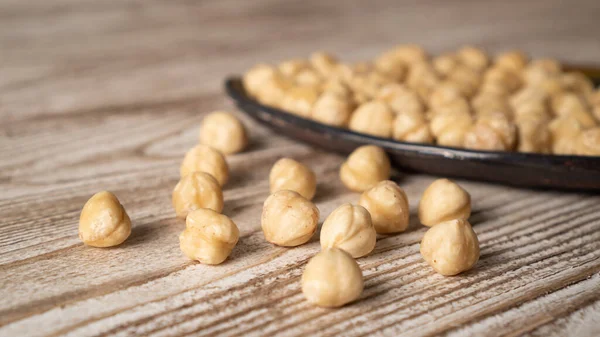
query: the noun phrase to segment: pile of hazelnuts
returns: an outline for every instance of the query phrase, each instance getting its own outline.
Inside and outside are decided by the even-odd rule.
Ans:
[[[358,299],[363,289],[363,274],[355,259],[371,254],[376,245],[377,235],[402,233],[409,227],[409,201],[403,189],[390,179],[391,165],[386,153],[378,146],[361,146],[351,153],[340,169],[340,179],[350,190],[362,193],[356,204],[342,204],[328,215],[322,225],[320,235],[321,251],[308,262],[301,279],[302,290],[309,302],[326,307],[337,307]],[[222,189],[229,177],[229,169],[224,155],[240,152],[247,146],[248,139],[245,127],[235,115],[225,112],[214,112],[204,118],[200,132],[200,143],[187,152],[180,167],[180,179],[172,193],[173,208],[177,217],[185,220],[186,228],[179,236],[181,249],[184,255],[205,264],[216,265],[226,260],[239,240],[239,228],[227,215],[222,214],[224,202]],[[477,237],[468,221],[471,211],[470,193],[448,179],[437,179],[425,190],[419,204],[418,215],[421,223],[431,228],[424,234],[420,250],[424,260],[442,275],[456,275],[473,267],[479,258],[479,245]],[[269,175],[270,195],[264,203],[261,224],[265,239],[278,246],[295,247],[309,242],[318,229],[320,211],[312,201],[317,192],[317,177],[310,167],[290,158],[281,158],[273,166]],[[114,194],[104,191],[91,197],[82,209],[78,234],[85,244],[96,247],[108,247],[118,245],[125,241],[131,233],[131,221],[124,208]]]
[[[414,45],[400,45],[366,62],[344,63],[334,56],[324,52],[315,52],[307,59],[291,59],[275,65],[259,64],[247,71],[242,80],[247,93],[263,104],[325,124],[383,138],[392,138],[399,141],[487,151],[514,151],[545,154],[600,156],[600,89],[595,89],[590,79],[581,72],[563,70],[560,63],[551,59],[531,59],[521,51],[508,51],[493,57],[480,48],[469,46],[435,56],[430,55],[421,47]]]

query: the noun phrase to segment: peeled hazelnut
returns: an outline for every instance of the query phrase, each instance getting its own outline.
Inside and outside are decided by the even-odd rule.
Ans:
[[[115,195],[108,191],[104,191],[95,194],[86,203],[81,211],[79,223],[79,238],[87,245],[95,247],[110,247],[118,245],[125,241],[129,236],[131,232],[131,222],[129,217],[124,208]]]
[[[575,94],[566,92],[552,97],[551,102],[554,113],[558,116],[569,116],[577,119],[583,128],[585,129],[596,126],[597,123],[592,113],[582,98]]]
[[[274,193],[281,190],[290,190],[298,193],[310,201],[314,197],[316,190],[316,177],[313,171],[305,165],[299,162],[289,158],[282,158],[275,163],[270,172],[269,180],[270,182],[270,192]]]
[[[314,70],[310,68],[305,69],[301,70],[294,76],[294,81],[296,85],[301,86],[312,87],[314,88],[320,86],[323,81],[320,75]]]
[[[456,113],[465,114],[470,114],[470,107],[468,102],[464,97],[459,97],[452,100],[443,105],[435,107],[429,112],[431,113],[430,118],[434,115],[454,114]]]
[[[517,73],[523,70],[527,64],[529,58],[525,54],[520,51],[514,50],[516,51],[510,51],[504,52],[498,55],[495,59],[495,66],[503,69]]]
[[[321,246],[323,250],[330,248],[338,248],[345,251],[355,258],[361,257],[367,255],[374,249],[376,242],[376,232],[369,213],[363,206],[355,206],[348,203],[342,205],[337,208],[330,214],[322,225],[320,238]]]
[[[438,86],[434,88],[429,97],[428,103],[430,108],[435,109],[441,108],[453,101],[459,99],[463,98],[462,94],[458,88],[450,82],[443,82]]]
[[[521,79],[517,73],[510,71],[497,67],[490,67],[484,74],[484,83],[488,84],[492,83],[501,84],[506,88],[508,92],[513,92],[521,87],[522,83]]]
[[[541,88],[537,86],[527,86],[523,87],[513,94],[509,100],[509,103],[514,110],[519,106],[525,104],[531,104],[532,102],[536,102],[541,104],[545,104],[548,97],[548,94]]]
[[[225,154],[231,154],[241,152],[246,146],[248,141],[245,127],[237,117],[230,113],[218,111],[209,114],[203,119],[199,139],[201,144],[210,146],[220,151]]]
[[[271,66],[264,64],[258,64],[253,67],[244,74],[243,78],[243,82],[245,90],[252,95],[256,97],[260,90],[262,83],[273,78],[276,74],[277,70]]]
[[[370,145],[360,147],[353,151],[342,165],[340,171],[340,177],[345,186],[352,190],[360,192],[367,190],[379,182],[384,180],[388,180],[390,176],[391,166],[390,162],[385,152],[379,147]]]
[[[548,121],[552,118],[546,105],[541,102],[537,101],[532,101],[528,103],[524,103],[514,108],[514,118],[516,123],[520,123],[521,120],[529,120],[533,119],[541,121]]]
[[[452,147],[462,147],[464,140],[464,136],[473,124],[473,119],[468,113],[464,113],[456,112],[458,113],[440,114],[434,115],[430,122],[430,127],[432,134],[435,136],[437,145]]]
[[[526,83],[531,84],[541,83],[546,79],[560,74],[561,70],[560,64],[557,61],[548,59],[533,60],[523,71],[523,77]]]
[[[189,213],[186,219],[186,228],[180,235],[180,248],[185,255],[191,259],[196,260],[202,263],[214,265],[222,263],[230,254],[232,250],[237,243],[239,238],[239,230],[235,223],[229,218],[210,209],[198,209]]]
[[[371,101],[359,106],[354,112],[350,120],[349,125],[350,130],[375,136],[388,138],[392,135],[392,131],[394,115],[390,108],[385,103],[378,101]]]
[[[330,76],[334,72],[337,65],[339,61],[333,55],[323,52],[314,52],[310,57],[310,63],[317,71],[321,76],[326,77]]]
[[[463,219],[455,219],[440,223],[428,230],[425,234],[421,242],[420,249],[421,254],[425,261],[437,272],[446,276],[453,276],[470,269],[475,265],[479,258],[480,252],[478,239],[469,222]]]
[[[296,246],[307,243],[316,231],[319,218],[319,210],[314,204],[296,192],[287,190],[280,190],[270,195],[264,203],[261,221],[262,229],[266,240],[276,245],[289,247]]]
[[[201,172],[194,172],[187,175],[180,180],[174,189],[172,195],[172,201],[177,217],[186,218],[189,212],[202,208],[208,208],[220,213],[223,208],[223,197],[220,185],[214,177],[207,173]]]
[[[552,154],[567,155],[575,154],[579,137],[582,132],[582,126],[576,118],[566,116],[568,117],[560,117],[555,119],[549,124],[549,128],[552,138]]]
[[[393,138],[397,140],[416,143],[433,143],[433,138],[429,126],[425,117],[423,114],[414,112],[410,113],[401,113],[397,115],[394,121],[393,132]]]
[[[578,155],[591,156],[600,156],[600,127],[595,127],[584,131],[579,135],[576,141],[576,152]]]
[[[187,152],[181,165],[180,170],[180,176],[184,177],[189,174],[196,171],[208,173],[214,177],[222,187],[227,182],[229,174],[229,169],[226,161],[222,154],[218,151],[209,146],[199,144]]]
[[[515,126],[503,113],[493,113],[480,116],[474,124],[465,135],[464,142],[464,146],[469,149],[496,151],[510,151],[514,149],[516,142],[517,131]]]
[[[340,127],[345,127],[348,125],[352,112],[352,105],[348,99],[340,96],[340,95],[330,92],[324,92],[315,103],[313,107],[311,117],[318,122],[329,125]]]
[[[331,95],[335,95],[342,99],[349,99],[352,95],[352,91],[344,81],[338,78],[332,78],[328,80],[323,84],[323,92],[322,97],[324,94]]]
[[[481,75],[476,71],[468,67],[464,66],[458,66],[453,69],[448,75],[447,80],[454,83],[457,86],[464,96],[468,97],[472,97],[477,91],[480,85],[481,81]]]
[[[403,80],[405,76],[406,72],[406,67],[404,63],[396,58],[383,55],[376,59],[374,65],[376,70],[383,75],[387,77],[392,81],[399,82]]]
[[[407,64],[413,64],[421,62],[427,62],[428,58],[426,51],[421,47],[417,45],[409,44],[404,45],[400,45],[389,51],[391,53],[399,60]]]
[[[487,114],[491,112],[507,112],[507,113],[511,110],[509,105],[507,101],[504,97],[488,94],[479,94],[471,99],[471,105],[473,109],[477,115],[482,114]]]
[[[340,307],[359,298],[363,289],[363,276],[360,268],[354,259],[347,253],[340,249],[332,248],[320,252],[310,259],[302,275],[301,283],[302,285],[302,291],[308,302],[323,307]]]
[[[430,227],[442,222],[454,219],[468,219],[471,213],[471,199],[469,193],[457,184],[449,179],[438,179],[431,183],[424,192],[420,201],[418,211],[419,218],[422,224]]]
[[[286,111],[302,117],[309,117],[313,108],[313,107],[319,96],[319,92],[316,88],[309,86],[298,86],[289,89],[284,95],[281,104],[281,108]]]
[[[408,199],[404,191],[394,182],[387,180],[379,183],[362,194],[359,201],[359,205],[364,207],[370,213],[373,225],[377,233],[385,234],[401,232],[405,231],[409,224],[409,206]]]
[[[534,118],[521,118],[517,125],[519,138],[518,147],[518,152],[535,153],[545,153],[543,154],[551,153],[552,143],[551,145],[552,138],[547,126],[548,122],[547,121]]]
[[[434,58],[432,62],[433,66],[437,73],[443,76],[447,76],[456,66],[459,61],[456,55],[450,54],[443,54]]]
[[[276,107],[280,107],[280,106],[285,95],[288,90],[293,87],[294,83],[290,78],[283,76],[279,71],[274,71],[259,84],[255,91],[255,95],[259,102],[265,105]]]
[[[476,71],[482,71],[488,66],[489,60],[487,54],[481,49],[471,46],[466,46],[457,51],[457,57],[461,63]]]
[[[386,103],[392,110],[395,114],[404,113],[421,113],[424,111],[424,107],[418,95],[413,91],[399,84],[389,84],[381,88],[377,94],[377,98]]]
[[[301,71],[310,68],[310,64],[307,60],[299,59],[291,59],[293,60],[282,61],[278,66],[278,70],[285,76],[290,77],[294,77]]]

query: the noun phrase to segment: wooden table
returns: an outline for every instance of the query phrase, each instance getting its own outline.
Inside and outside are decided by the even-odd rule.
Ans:
[[[244,335],[326,336],[405,335],[426,336],[442,333],[454,336],[487,336],[529,334],[536,336],[596,336],[600,335],[600,198],[594,195],[528,190],[461,180],[474,200],[472,221],[481,241],[482,257],[474,270],[458,277],[444,277],[433,272],[419,257],[419,242],[425,230],[413,215],[409,232],[379,239],[374,253],[358,260],[366,278],[366,288],[360,301],[336,311],[308,306],[299,290],[299,277],[307,260],[319,250],[318,240],[291,250],[266,243],[260,229],[261,204],[268,195],[267,171],[279,157],[290,156],[311,165],[319,177],[317,204],[324,216],[343,202],[356,202],[358,195],[345,190],[336,174],[343,158],[280,137],[246,119],[253,141],[247,152],[229,157],[232,179],[225,189],[225,212],[240,226],[241,239],[227,263],[211,267],[187,260],[180,251],[177,239],[185,224],[175,219],[169,195],[178,179],[178,167],[185,151],[197,142],[198,127],[204,113],[219,109],[235,110],[221,90],[225,75],[241,72],[259,61],[278,61],[325,48],[351,60],[370,57],[399,42],[419,42],[435,53],[470,42],[495,52],[511,47],[571,62],[599,64],[600,44],[597,27],[600,6],[597,1],[569,3],[556,0],[479,2],[427,1],[245,1],[1,0],[0,7],[0,336],[107,336]],[[81,206],[94,193],[104,189],[116,192],[133,220],[133,233],[124,245],[106,250],[83,246],[76,235]],[[434,177],[419,175],[399,175],[400,183],[408,194],[413,214],[423,189]]]

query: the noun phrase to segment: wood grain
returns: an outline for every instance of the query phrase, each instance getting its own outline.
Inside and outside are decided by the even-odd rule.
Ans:
[[[395,177],[408,194],[413,214],[409,231],[400,235],[379,237],[375,252],[358,260],[366,278],[366,287],[360,301],[338,310],[318,309],[305,303],[298,282],[305,262],[320,249],[316,237],[308,244],[290,250],[265,243],[259,224],[261,206],[268,193],[267,172],[276,160],[286,155],[311,165],[319,179],[316,201],[324,217],[342,202],[356,202],[358,196],[344,189],[336,175],[343,158],[285,139],[245,119],[253,137],[248,151],[227,158],[233,176],[225,189],[225,211],[240,226],[241,238],[227,263],[209,267],[189,261],[179,251],[177,235],[185,225],[174,218],[169,195],[178,178],[178,167],[185,151],[196,143],[198,127],[204,113],[219,109],[235,110],[222,94],[222,79],[261,61],[278,61],[325,48],[353,61],[371,56],[399,42],[419,42],[434,53],[470,42],[494,51],[520,47],[535,56],[548,56],[575,63],[599,63],[600,45],[595,29],[600,3],[586,0],[575,4],[558,1],[501,2],[455,1],[231,1],[106,1],[76,0],[34,1],[0,0],[0,336],[293,336],[433,336],[504,336],[528,334],[534,336],[598,336],[600,323],[600,197],[596,195],[518,189],[461,180],[474,198],[472,222],[481,240],[482,257],[474,270],[453,278],[435,274],[418,255],[419,242],[425,230],[414,215],[421,192],[435,177],[400,173]],[[77,237],[77,221],[82,204],[95,192],[106,189],[116,193],[128,211],[134,224],[132,236],[123,245],[109,249],[86,248]]]

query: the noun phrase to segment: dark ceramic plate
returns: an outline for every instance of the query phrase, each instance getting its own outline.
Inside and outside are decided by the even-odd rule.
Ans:
[[[439,176],[455,177],[529,187],[565,189],[600,190],[600,157],[548,155],[508,152],[479,151],[403,142],[361,134],[345,129],[329,126],[287,113],[281,110],[263,105],[248,96],[239,77],[233,77],[226,80],[225,86],[228,94],[236,103],[240,109],[256,120],[268,126],[279,133],[321,148],[342,153],[349,153],[359,146],[369,144],[378,145],[386,150],[394,166],[404,170],[418,171]]]

